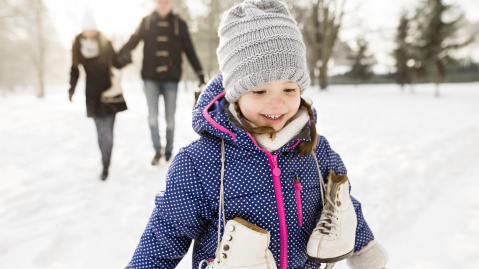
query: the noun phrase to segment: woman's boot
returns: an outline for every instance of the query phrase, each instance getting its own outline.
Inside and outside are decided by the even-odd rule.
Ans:
[[[103,165],[103,170],[101,176],[101,180],[106,180],[108,176],[109,172],[109,167],[110,163],[108,162],[104,162]]]

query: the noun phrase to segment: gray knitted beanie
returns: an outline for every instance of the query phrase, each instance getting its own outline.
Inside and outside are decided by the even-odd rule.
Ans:
[[[274,81],[285,80],[297,83],[300,87],[302,93],[311,84],[306,61],[306,50],[301,33],[295,21],[284,4],[276,0],[247,0],[242,3],[233,7],[224,14],[218,30],[220,41],[217,51],[220,71],[223,75],[223,85],[226,91],[226,98],[230,103],[234,103],[245,93],[257,87]]]

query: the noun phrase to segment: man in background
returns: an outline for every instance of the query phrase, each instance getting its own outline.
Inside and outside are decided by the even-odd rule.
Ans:
[[[130,38],[128,42],[122,47],[119,53],[119,59],[123,59],[127,61],[131,58],[131,52],[138,44],[142,39],[144,43],[142,68],[141,75],[144,82],[144,89],[148,107],[149,114],[148,118],[153,146],[155,150],[155,154],[151,162],[152,165],[157,165],[162,156],[158,122],[159,106],[159,96],[162,95],[164,99],[166,124],[166,145],[164,153],[165,160],[169,161],[172,155],[174,137],[176,104],[178,85],[182,72],[182,53],[184,52],[198,77],[200,86],[206,83],[203,70],[199,61],[192,43],[187,25],[172,9],[173,5],[173,0],[156,0],[157,4],[156,10],[142,19],[134,34]]]

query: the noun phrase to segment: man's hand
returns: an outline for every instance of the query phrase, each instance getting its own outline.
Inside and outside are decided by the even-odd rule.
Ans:
[[[198,87],[201,88],[202,88],[202,86],[207,84],[206,79],[205,81],[205,76],[203,75],[199,75],[199,82]]]

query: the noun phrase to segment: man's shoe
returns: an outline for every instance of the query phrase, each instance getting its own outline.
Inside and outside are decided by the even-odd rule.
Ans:
[[[160,154],[162,153],[156,153],[154,157],[151,162],[151,165],[158,165],[162,155]]]

